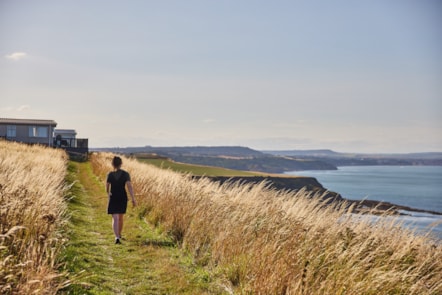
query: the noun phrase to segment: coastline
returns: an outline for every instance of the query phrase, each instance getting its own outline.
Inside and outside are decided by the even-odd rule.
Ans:
[[[373,200],[346,200],[350,202],[358,203],[363,207],[372,209],[376,209],[382,212],[390,211],[396,213],[394,214],[403,215],[411,215],[399,211],[405,211],[421,213],[426,213],[436,215],[441,215],[442,217],[442,212],[435,211],[431,210],[420,209],[402,205],[394,204],[389,202],[385,202]]]
[[[343,198],[339,193],[328,190],[314,177],[302,176],[297,177],[287,176],[237,176],[233,177],[223,176],[203,176],[205,177],[221,184],[228,182],[233,183],[238,183],[257,184],[263,182],[263,181],[268,182],[270,188],[281,190],[294,190],[305,189],[322,196],[324,200],[327,200],[327,203],[342,202],[347,202],[351,205],[355,204],[354,213],[382,215],[388,212],[394,215],[411,215],[400,211],[416,212],[419,213],[425,213],[442,216],[442,212],[415,208],[383,201],[371,200],[366,199],[362,200],[354,200]],[[202,177],[202,176],[193,176],[193,178],[198,179]]]

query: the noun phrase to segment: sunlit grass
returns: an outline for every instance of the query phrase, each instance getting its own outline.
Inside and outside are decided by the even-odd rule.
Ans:
[[[347,205],[325,206],[318,197],[306,191],[284,192],[270,189],[265,185],[215,184],[206,179],[196,180],[187,175],[165,170],[130,159],[123,159],[124,166],[131,174],[141,207],[145,208],[146,219],[172,236],[181,247],[193,253],[195,263],[224,275],[226,288],[235,293],[254,294],[442,294],[442,246],[430,237],[416,236],[411,231],[400,226],[395,219],[387,218],[374,222],[355,219]],[[95,171],[102,179],[110,167],[112,154],[94,154],[91,160]]]
[[[123,245],[115,245],[109,216],[106,211],[107,199],[102,181],[98,179],[92,172],[89,163],[70,163],[70,182],[74,183],[69,192],[74,196],[69,203],[69,210],[72,215],[70,225],[70,240],[63,254],[66,264],[66,269],[72,277],[72,284],[60,294],[186,294],[222,294],[214,281],[214,276],[192,262],[190,255],[179,248],[173,239],[159,228],[155,228],[144,220],[143,207],[135,208],[129,207],[125,218]]]
[[[50,294],[54,293],[68,283],[65,275],[58,272],[59,262],[59,254],[65,241],[62,231],[67,219],[66,212],[66,203],[64,198],[67,157],[64,151],[44,147],[36,145],[32,146],[4,141],[0,140],[0,266],[0,293],[5,294]]]

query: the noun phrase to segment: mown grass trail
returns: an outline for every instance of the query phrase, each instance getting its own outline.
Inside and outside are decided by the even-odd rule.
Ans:
[[[93,173],[89,163],[71,163],[69,174],[75,184],[72,188],[72,199],[69,204],[69,210],[72,216],[69,227],[70,233],[70,241],[65,252],[67,262],[66,269],[73,277],[73,283],[68,289],[63,291],[64,294],[222,294],[223,292],[212,282],[210,274],[194,265],[191,258],[185,254],[165,235],[160,233],[141,218],[139,213],[142,209],[133,208],[129,205],[124,224],[122,245],[115,245],[111,224],[111,218],[106,213],[107,198],[105,193],[103,184]]]

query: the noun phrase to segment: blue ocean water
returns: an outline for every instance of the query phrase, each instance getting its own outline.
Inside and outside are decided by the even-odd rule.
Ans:
[[[314,177],[327,189],[341,194],[345,199],[360,200],[365,199],[390,202],[395,204],[408,206],[414,208],[429,210],[442,213],[442,166],[346,166],[344,167],[339,167],[338,170],[301,171],[287,172],[287,174]],[[436,223],[441,223],[433,228],[433,232],[442,239],[442,215],[438,215],[423,213],[405,212],[412,215],[401,217],[405,223],[419,228],[425,231]]]

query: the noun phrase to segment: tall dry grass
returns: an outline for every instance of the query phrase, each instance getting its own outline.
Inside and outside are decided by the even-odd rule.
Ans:
[[[170,233],[184,247],[193,253],[196,262],[224,275],[226,288],[233,293],[246,294],[442,294],[442,246],[429,237],[418,236],[398,225],[393,218],[384,218],[373,224],[368,218],[356,220],[346,206],[323,206],[319,200],[306,191],[288,192],[271,190],[264,183],[256,186],[244,185],[220,185],[212,183],[207,179],[193,180],[189,177],[124,158],[123,163],[125,169],[130,172],[140,206],[145,207],[146,219]],[[95,172],[103,178],[110,168],[112,154],[94,154],[91,159]]]
[[[0,267],[0,294],[55,294],[57,289],[61,287],[62,282],[57,271],[58,256],[63,240],[59,230],[65,221],[66,204],[63,196],[65,191],[64,182],[67,169],[67,157],[63,151],[39,146],[32,146],[0,140]]]

